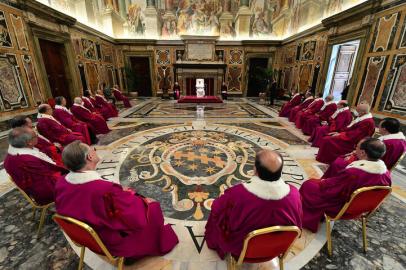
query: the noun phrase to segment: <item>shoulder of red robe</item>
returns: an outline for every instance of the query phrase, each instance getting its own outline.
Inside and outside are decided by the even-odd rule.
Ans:
[[[28,155],[33,156],[46,162],[51,164],[56,165],[56,163],[49,157],[44,153],[39,151],[37,148],[16,148],[10,145],[9,144],[8,153],[10,155],[16,156],[19,155]]]
[[[276,181],[270,182],[272,181],[265,181],[261,179],[257,176],[253,176],[249,181],[242,185],[251,193],[262,199],[269,200],[278,200],[282,199],[289,194],[290,190],[290,186],[284,182],[282,178]]]
[[[74,172],[70,171],[65,177],[66,181],[72,184],[83,184],[94,181],[98,180],[119,184],[119,182],[117,181],[103,179],[96,171],[88,171]]]
[[[387,140],[391,140],[395,139],[400,140],[405,140],[405,137],[403,133],[401,132],[397,132],[399,133],[390,134],[381,136],[380,138],[379,136],[379,140],[383,141]]]
[[[387,168],[385,164],[382,160],[374,161],[362,160],[358,160],[353,162],[346,167],[346,169],[352,169],[350,168],[358,169],[371,174],[384,174],[387,172]]]

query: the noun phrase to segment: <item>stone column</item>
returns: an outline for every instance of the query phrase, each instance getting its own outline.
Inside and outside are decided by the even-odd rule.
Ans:
[[[240,7],[237,13],[235,26],[235,30],[238,37],[240,38],[249,37],[250,20],[252,13],[248,6],[249,4],[249,0],[241,0],[240,3]]]
[[[147,0],[147,6],[145,10],[145,33],[147,33],[152,36],[150,37],[153,38],[157,38],[159,34],[159,29],[158,14],[155,5],[155,0]]]

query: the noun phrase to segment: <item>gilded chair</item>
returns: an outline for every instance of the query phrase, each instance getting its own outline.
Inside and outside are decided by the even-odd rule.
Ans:
[[[355,190],[352,194],[348,202],[346,203],[335,217],[331,217],[327,214],[325,214],[326,222],[327,246],[329,256],[333,255],[332,254],[331,221],[342,220],[349,220],[354,219],[361,218],[362,223],[363,249],[365,253],[367,250],[367,233],[366,228],[367,218],[371,216],[378,208],[384,200],[391,192],[392,188],[389,186],[372,186],[370,187],[365,187]]]
[[[35,200],[35,199],[30,196],[16,184],[12,178],[10,176],[10,181],[16,186],[19,191],[23,196],[29,203],[33,208],[33,220],[35,220],[37,210],[40,210],[41,212],[39,225],[37,231],[37,235],[39,238],[41,230],[45,222],[46,215],[47,211],[50,207],[54,205],[54,202],[53,202],[43,205],[38,204]]]
[[[276,257],[279,257],[279,262],[280,270],[284,269],[283,261],[287,254],[290,248],[302,231],[296,226],[272,226],[274,227],[269,227],[252,231],[245,238],[243,248],[239,256],[229,254],[227,258],[227,265],[229,270],[239,269],[244,262],[249,263],[259,263],[269,261]]]
[[[81,248],[80,259],[79,263],[78,270],[82,270],[84,265],[85,248],[87,248],[106,259],[110,263],[116,266],[118,270],[123,270],[124,257],[114,257],[109,251],[93,228],[87,224],[83,222],[70,217],[63,216],[56,213],[53,217],[54,220],[76,245]]]
[[[405,157],[406,153],[406,152],[402,154],[396,162],[390,169],[390,171],[393,171],[399,164],[403,159]]]

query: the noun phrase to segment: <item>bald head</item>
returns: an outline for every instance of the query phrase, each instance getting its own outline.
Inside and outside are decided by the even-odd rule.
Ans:
[[[52,115],[52,107],[48,104],[41,104],[40,106],[39,104],[38,111],[41,114],[45,114]]]
[[[325,98],[326,102],[329,102],[334,100],[334,96],[333,95],[329,95]]]
[[[364,102],[362,103],[360,103],[356,108],[357,113],[358,111],[359,116],[361,116],[369,113],[370,109],[370,105],[368,103]]]
[[[75,97],[74,100],[74,104],[76,104],[81,105],[82,103],[82,98],[78,97]]]
[[[270,150],[262,150],[257,153],[255,163],[256,174],[257,174],[259,178],[265,181],[276,181],[280,179],[282,173],[283,165],[283,158],[278,152]]]

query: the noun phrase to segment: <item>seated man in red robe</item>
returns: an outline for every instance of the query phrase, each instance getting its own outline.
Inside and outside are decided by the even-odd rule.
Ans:
[[[257,154],[255,164],[255,175],[247,182],[227,189],[224,194],[215,200],[211,207],[211,212],[206,227],[205,237],[208,247],[217,251],[218,255],[222,258],[228,253],[238,257],[242,249],[244,239],[248,233],[254,230],[271,226],[279,225],[284,226],[294,225],[301,228],[302,220],[302,209],[298,190],[293,186],[286,184],[282,178],[283,160],[278,152],[267,150],[262,150]]]
[[[53,112],[53,117],[61,123],[61,124],[75,132],[81,133],[86,140],[86,143],[90,145],[97,143],[97,138],[92,130],[91,126],[77,119],[66,107],[66,99],[61,96],[55,98],[55,104],[56,102],[55,108]]]
[[[56,165],[54,161],[45,154],[34,147],[37,143],[37,135],[35,131],[29,128],[23,127],[16,127],[9,132],[9,146],[8,153],[4,161],[4,167],[6,171],[12,178],[15,184],[23,190],[40,205],[48,204],[54,201],[55,184],[60,176],[68,172],[63,167]]]
[[[49,157],[58,165],[63,167],[62,158],[61,154],[63,149],[63,148],[59,143],[58,145],[54,144],[44,137],[38,134],[37,135],[37,143],[34,148],[36,148],[43,153],[44,153]],[[12,129],[19,127],[30,128],[28,129],[33,129],[32,121],[28,116],[20,115],[11,119],[10,124]]]
[[[52,107],[48,104],[41,104],[38,108],[38,119],[37,128],[40,134],[42,135],[53,143],[57,142],[64,146],[76,140],[80,140],[85,143],[87,142],[85,137],[81,133],[73,132],[69,129],[64,126],[57,120],[52,116],[53,112]]]
[[[319,112],[325,103],[325,102],[322,97],[322,94],[320,94],[319,97],[312,101],[312,103],[306,108],[298,112],[296,117],[295,124],[297,128],[301,129],[303,125],[303,124],[307,119],[309,117],[314,115]]]
[[[279,114],[280,117],[289,117],[290,112],[294,107],[299,105],[301,102],[303,97],[300,93],[296,93],[291,99],[291,100],[283,105]]]
[[[311,92],[307,91],[305,95],[305,98],[302,103],[292,108],[289,115],[289,121],[291,122],[295,122],[298,112],[305,109],[313,102],[314,98]]]
[[[324,105],[321,108],[319,112],[304,118],[303,121],[302,130],[305,135],[310,135],[312,134],[314,129],[321,125],[321,122],[326,121],[330,118],[337,109],[337,105],[334,101],[334,95],[330,95],[326,97]]]
[[[322,139],[319,150],[317,155],[316,160],[323,163],[329,164],[334,161],[337,157],[351,152],[355,147],[360,140],[366,137],[372,136],[375,130],[375,125],[372,116],[369,112],[369,104],[365,103],[362,103],[357,106],[357,110],[359,117],[354,120],[341,132],[335,132],[330,134]]]
[[[104,118],[107,119],[118,116],[118,111],[115,106],[111,103],[110,104],[104,96],[102,90],[97,90],[97,93],[95,97],[96,103],[96,108],[97,106],[100,110]]]
[[[105,134],[109,132],[110,130],[108,127],[106,122],[103,117],[99,114],[91,111],[85,107],[84,107],[82,99],[83,98],[77,97],[74,99],[74,103],[72,106],[70,110],[75,117],[80,120],[84,122],[86,122],[85,121],[91,125],[96,134]]]
[[[91,225],[99,235],[109,251],[115,256],[123,256],[127,258],[138,259],[146,256],[163,255],[172,250],[179,241],[170,224],[164,226],[164,220],[160,205],[157,201],[144,197],[127,188],[123,188],[120,184],[102,179],[96,171],[97,164],[100,160],[94,148],[77,141],[65,147],[62,155],[65,166],[71,171],[65,176],[60,178],[56,187],[56,209],[58,214],[75,218]]]
[[[406,151],[406,142],[404,134],[400,130],[400,123],[398,119],[392,118],[384,118],[380,123],[379,128],[379,132],[382,136],[377,139],[382,140],[386,147],[385,155],[381,158],[384,162],[389,171],[396,165],[396,164],[401,157]],[[344,156],[340,156],[332,163],[330,165],[326,172],[324,173],[323,178],[331,177],[335,175],[345,168],[351,163],[357,160],[357,156],[355,150],[353,152]]]
[[[130,108],[131,106],[129,99],[125,95],[124,96],[120,90],[119,91],[118,85],[114,85],[113,89],[112,87],[112,92],[116,100],[121,101],[122,101],[124,105],[126,108]]]
[[[322,121],[320,126],[313,130],[311,137],[309,138],[309,142],[312,142],[312,147],[319,147],[321,142],[322,138],[333,132],[341,132],[351,123],[352,119],[352,114],[350,110],[346,101],[342,100],[337,105],[338,110],[326,121]]]
[[[303,227],[313,232],[317,232],[320,221],[324,218],[324,212],[330,216],[335,216],[349,199],[352,193],[359,188],[371,186],[391,186],[391,178],[390,173],[387,169],[384,162],[380,158],[385,154],[385,146],[379,139],[369,138],[358,144],[356,154],[359,160],[353,162],[337,175],[329,178],[317,179],[310,179],[303,183],[300,190],[303,208]]]

